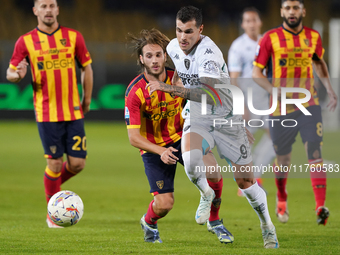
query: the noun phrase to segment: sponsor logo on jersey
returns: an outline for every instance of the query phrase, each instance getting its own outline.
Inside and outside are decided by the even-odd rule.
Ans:
[[[130,118],[129,110],[127,106],[125,108],[125,118]]]
[[[179,59],[179,55],[177,53],[174,57],[174,59],[178,59],[177,60]]]
[[[255,54],[257,57],[259,55],[260,47],[260,45],[257,45],[256,51]]]
[[[207,54],[213,54],[214,52],[209,48],[207,48],[204,54],[204,55]]]
[[[205,72],[210,73],[219,73],[219,68],[218,63],[214,62],[216,61],[210,60],[206,62],[203,67]]]

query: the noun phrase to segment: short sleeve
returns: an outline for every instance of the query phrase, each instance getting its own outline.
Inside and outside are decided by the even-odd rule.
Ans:
[[[315,50],[314,54],[313,59],[322,59],[324,54],[324,49],[322,45],[322,40],[320,35],[318,33],[318,37]]]
[[[256,66],[261,67],[259,68],[264,69],[272,53],[272,48],[271,39],[268,33],[266,33],[260,40],[256,50],[255,57],[255,61],[254,59],[253,65]]]
[[[125,97],[125,114],[124,112],[125,117],[125,121],[128,129],[136,128],[140,128],[141,124],[140,114],[141,102],[138,96],[132,91]]]
[[[10,61],[10,68],[16,70],[18,65],[28,54],[28,51],[22,35],[17,41],[15,45],[14,50],[12,57]]]
[[[87,66],[88,64],[92,63],[92,58],[91,60],[90,54],[87,49],[85,43],[84,39],[81,33],[77,32],[76,44],[75,51],[76,57],[78,61],[81,65],[83,67]]]
[[[198,69],[199,77],[221,78],[221,74],[224,72],[224,68],[226,65],[224,61],[223,56],[219,49],[216,47],[212,47],[210,48],[204,48],[202,52],[202,54],[198,54],[196,55],[200,57],[198,59],[199,67]]]

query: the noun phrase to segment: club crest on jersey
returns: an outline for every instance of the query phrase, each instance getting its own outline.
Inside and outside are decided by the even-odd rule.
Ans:
[[[60,42],[65,48],[67,41],[66,39],[60,39]]]
[[[304,40],[304,41],[307,47],[308,46],[310,45],[310,40],[307,38],[305,39]]]
[[[57,150],[57,146],[53,145],[55,146],[50,146],[50,151],[53,153],[51,154],[55,154]]]
[[[188,59],[184,59],[184,63],[187,70],[189,69],[190,65],[190,60]]]
[[[159,189],[162,189],[164,186],[164,181],[162,180],[158,181],[156,181],[156,183]]]

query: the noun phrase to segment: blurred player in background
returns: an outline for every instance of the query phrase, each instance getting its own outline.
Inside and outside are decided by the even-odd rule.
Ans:
[[[216,88],[215,84],[229,84],[229,77],[226,65],[222,53],[215,43],[208,37],[201,34],[203,30],[202,13],[197,7],[187,6],[179,10],[176,17],[176,38],[171,41],[167,47],[167,52],[174,62],[178,76],[182,83],[177,86],[171,86],[159,81],[149,83],[150,93],[158,90],[167,92],[190,100],[185,107],[182,114],[185,119],[182,142],[182,155],[187,176],[199,190],[201,194],[201,199],[195,218],[198,224],[203,224],[207,221],[210,205],[214,198],[214,194],[209,187],[203,171],[197,171],[197,167],[204,167],[203,157],[208,151],[216,146],[220,156],[235,167],[236,171],[234,175],[236,181],[260,219],[263,239],[265,248],[278,248],[278,242],[275,229],[269,214],[265,192],[259,187],[251,171],[246,173],[240,171],[241,167],[251,167],[252,159],[246,129],[238,124],[242,121],[242,116],[233,116],[232,111],[232,100],[230,91],[224,88]],[[225,124],[213,125],[215,119],[219,119],[238,122],[231,127]],[[207,94],[211,95],[207,100],[206,114],[202,114],[201,97]],[[209,220],[206,226],[214,231],[214,225]],[[235,239],[230,233],[230,240]]]
[[[257,46],[261,36],[260,32],[262,24],[259,11],[253,7],[248,7],[242,11],[242,22],[241,26],[245,32],[233,42],[228,53],[228,69],[230,73],[231,84],[238,85],[242,90],[247,103],[247,88],[252,87],[253,103],[254,108],[258,110],[265,110],[269,109],[269,93],[253,81],[252,76],[253,63]],[[270,138],[268,121],[264,121],[269,117],[266,115],[255,115],[250,112],[246,103],[244,119],[248,122],[251,119],[259,119],[263,121],[264,125],[261,127],[265,132],[253,150],[253,161],[254,165],[259,167],[258,171],[254,172],[254,176],[259,184],[262,187],[262,182],[261,178],[262,172],[261,165],[269,165],[275,157],[275,152]],[[259,129],[257,128],[248,126],[248,128],[253,134]],[[261,125],[261,123],[256,123],[251,123],[255,126]],[[240,188],[238,193],[241,197],[242,195]]]
[[[291,156],[292,146],[299,131],[303,141],[310,166],[318,169],[310,173],[316,204],[317,223],[325,225],[329,215],[329,210],[325,207],[326,189],[326,171],[322,168],[323,162],[321,153],[322,137],[322,127],[321,108],[319,104],[318,96],[314,88],[313,67],[326,89],[330,100],[328,105],[331,112],[337,107],[337,97],[332,88],[326,63],[323,59],[324,50],[322,46],[321,38],[318,32],[302,25],[302,20],[306,13],[302,0],[282,0],[281,13],[283,20],[282,26],[269,31],[264,35],[259,44],[253,70],[253,79],[272,95],[273,87],[278,87],[278,98],[280,98],[282,87],[299,87],[309,90],[311,94],[310,100],[302,105],[310,112],[311,116],[305,115],[293,104],[287,105],[286,115],[281,115],[281,104],[279,99],[277,107],[270,119],[295,119],[298,124],[294,127],[287,128],[276,124],[270,127],[270,132],[276,154],[275,165],[289,167],[291,163]],[[276,172],[277,198],[276,213],[279,221],[284,223],[288,221],[289,215],[287,205],[287,198],[286,185],[288,172]],[[299,99],[299,93],[287,93],[287,98]],[[262,72],[267,65],[269,70],[266,77]],[[272,83],[266,78],[274,78]]]
[[[91,100],[93,82],[92,61],[85,45],[83,37],[78,31],[61,26],[57,21],[59,10],[56,0],[34,0],[33,13],[37,16],[38,24],[37,28],[20,37],[16,43],[7,73],[7,79],[11,82],[19,82],[26,75],[28,62],[31,68],[34,95],[33,99],[36,119],[47,162],[44,177],[45,192],[47,203],[53,194],[61,190],[60,185],[84,169],[87,152],[86,147],[86,138],[84,128],[84,114],[88,112]],[[75,64],[76,59],[81,68],[81,82],[83,89],[83,97],[80,101],[77,84]],[[48,227],[53,228],[59,227],[47,217]],[[67,153],[67,161],[63,162],[63,153]]]
[[[174,202],[174,180],[177,162],[183,163],[181,152],[181,140],[183,123],[183,119],[181,115],[185,101],[184,99],[169,93],[158,91],[150,94],[146,86],[150,81],[161,81],[172,86],[171,82],[175,70],[165,67],[167,58],[166,47],[169,43],[169,39],[155,28],[151,30],[141,30],[139,37],[131,35],[131,39],[134,44],[134,49],[137,56],[138,63],[142,68],[142,74],[139,75],[131,82],[126,91],[125,98],[125,119],[128,131],[129,141],[135,147],[139,148],[143,159],[145,170],[150,186],[150,191],[154,198],[150,203],[146,214],[142,217],[140,222],[144,233],[144,239],[146,242],[161,243],[157,223],[157,221],[165,216],[172,209]],[[218,223],[215,232],[220,242],[225,243],[230,242],[229,233],[223,225],[219,217],[219,213],[223,183],[221,174],[210,174],[208,181],[215,195],[215,199],[211,206],[210,221]],[[216,160],[211,152],[204,159],[205,165],[217,165]]]

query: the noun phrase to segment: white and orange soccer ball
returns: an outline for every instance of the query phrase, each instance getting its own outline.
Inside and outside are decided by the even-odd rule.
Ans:
[[[56,193],[49,200],[47,208],[48,214],[51,220],[56,224],[63,227],[73,226],[82,218],[84,211],[84,206],[82,201],[80,197],[75,193],[71,191],[65,190]]]

